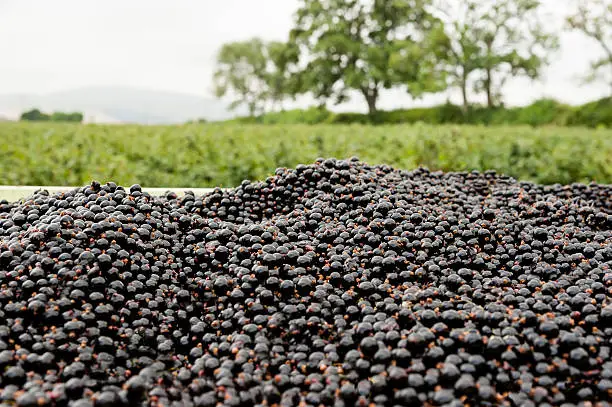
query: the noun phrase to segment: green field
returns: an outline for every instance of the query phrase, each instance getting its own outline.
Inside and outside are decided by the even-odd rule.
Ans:
[[[274,125],[200,124],[170,126],[92,125],[37,123],[0,123],[0,185],[84,185],[93,179],[103,182],[114,181],[123,185],[190,187],[235,186],[245,179],[258,180],[269,176],[278,167],[289,167],[314,161],[318,157],[346,158],[354,155],[371,164],[385,163],[406,169],[422,166],[448,171],[494,169],[518,179],[550,184],[580,182],[612,183],[612,130],[575,128],[554,128],[404,125],[390,126],[340,125]]]

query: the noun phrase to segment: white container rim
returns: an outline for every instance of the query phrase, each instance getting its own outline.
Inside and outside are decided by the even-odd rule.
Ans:
[[[10,202],[18,201],[27,197],[35,193],[36,191],[45,190],[51,194],[64,192],[83,187],[84,186],[0,186],[0,200],[6,200]],[[200,188],[178,187],[164,187],[148,188],[144,187],[141,189],[151,195],[158,196],[163,195],[169,191],[173,192],[180,196],[184,195],[186,191],[190,191],[197,195],[202,195],[213,191],[215,188]],[[124,186],[127,190],[130,186]]]

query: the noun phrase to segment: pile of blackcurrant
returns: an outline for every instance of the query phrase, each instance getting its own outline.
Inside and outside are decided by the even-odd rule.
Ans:
[[[192,193],[150,196],[137,185],[125,189],[112,183],[96,183],[54,196],[42,191],[20,202],[0,204],[0,405],[23,406],[394,406],[573,406],[608,406],[612,399],[612,187],[600,185],[539,186],[489,172],[444,173],[425,170],[402,171],[386,166],[371,166],[357,160],[320,159],[313,164],[278,170],[270,178],[197,197]]]

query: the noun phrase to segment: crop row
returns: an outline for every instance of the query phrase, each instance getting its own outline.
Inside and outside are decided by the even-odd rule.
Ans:
[[[458,171],[493,169],[521,180],[535,181],[543,184],[582,182],[612,183],[612,130],[591,130],[580,128],[553,128],[403,125],[393,126],[332,125],[282,125],[198,124],[175,126],[95,125],[21,123],[2,123],[0,127],[0,185],[84,185],[94,179],[101,181],[112,180],[127,185],[190,187],[235,186],[245,179],[264,179],[275,167],[290,167],[322,157],[346,158],[354,156],[371,163],[383,163],[406,169],[425,166],[433,170]]]

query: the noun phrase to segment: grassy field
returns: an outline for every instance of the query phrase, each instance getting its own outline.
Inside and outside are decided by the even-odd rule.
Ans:
[[[448,171],[493,169],[519,179],[547,183],[595,182],[612,184],[612,130],[592,130],[581,128],[553,128],[402,125],[395,126],[327,125],[277,125],[199,124],[175,126],[92,125],[34,123],[0,123],[0,185],[83,185],[94,179],[102,182],[113,181],[125,185],[136,183],[151,187],[159,186],[190,187],[235,186],[245,179],[263,179],[279,167],[289,167],[314,161],[318,157],[346,158],[355,155],[372,164],[384,162],[406,170],[421,166]]]

